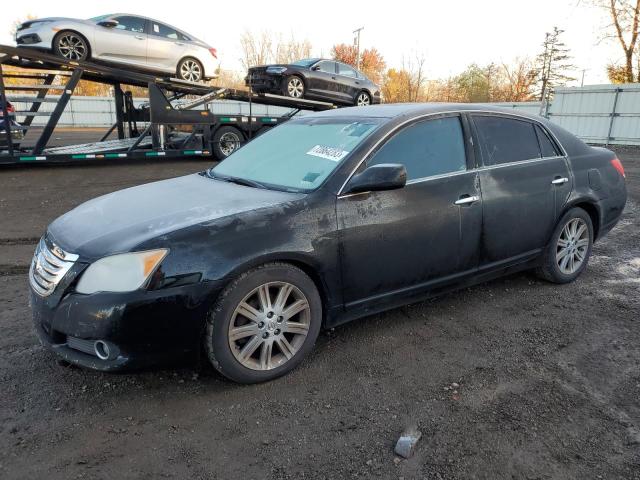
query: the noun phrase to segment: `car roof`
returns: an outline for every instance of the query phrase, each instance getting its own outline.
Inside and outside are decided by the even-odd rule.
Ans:
[[[153,18],[142,15],[123,12],[119,12],[117,13],[109,14],[108,17],[125,16],[137,17],[140,18],[165,25],[189,37],[192,41],[196,41],[203,42],[184,30],[174,26],[165,21],[158,20]]]
[[[403,116],[417,116],[429,114],[434,114],[450,112],[477,111],[515,115],[538,121],[545,121],[542,117],[525,113],[514,109],[482,104],[458,103],[395,103],[391,104],[372,105],[365,107],[351,107],[328,110],[304,115],[304,118],[317,117],[341,117],[386,118],[390,119]]]

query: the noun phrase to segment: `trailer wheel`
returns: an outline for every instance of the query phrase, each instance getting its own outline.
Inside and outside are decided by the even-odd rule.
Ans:
[[[214,155],[217,160],[221,161],[225,159],[240,147],[244,139],[244,137],[241,131],[235,127],[231,126],[225,126],[218,129],[214,134],[212,139],[213,145],[212,147]]]

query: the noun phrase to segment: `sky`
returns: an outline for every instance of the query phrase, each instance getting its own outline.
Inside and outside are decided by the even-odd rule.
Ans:
[[[165,0],[112,0],[105,2],[68,0],[62,3],[49,0],[27,0],[22,2],[6,1],[2,9],[8,25],[0,31],[0,43],[14,45],[9,32],[13,21],[32,15],[39,17],[60,16],[87,18],[103,14],[123,12],[148,16],[171,24],[203,40],[217,48],[222,69],[241,70],[240,36],[244,31],[259,32],[266,30],[284,38],[307,39],[312,43],[314,56],[328,56],[333,44],[353,42],[353,29],[364,27],[361,33],[361,48],[375,47],[382,53],[389,67],[400,67],[404,59],[423,54],[428,78],[435,79],[457,74],[470,64],[507,63],[518,57],[533,57],[538,53],[545,34],[556,26],[565,30],[564,41],[571,50],[577,71],[572,74],[578,79],[572,84],[580,84],[584,69],[584,85],[607,83],[606,64],[622,61],[622,48],[612,40],[602,40],[608,22],[607,13],[590,4],[588,0],[538,0],[532,1],[510,0],[395,0],[387,2],[370,1],[326,0],[319,2],[303,2],[283,4],[264,0],[244,0],[237,2],[208,1],[172,2]]]

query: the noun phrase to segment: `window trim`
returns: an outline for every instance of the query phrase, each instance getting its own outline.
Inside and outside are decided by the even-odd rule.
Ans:
[[[341,62],[335,61],[336,67],[336,75],[347,78],[358,80],[358,70],[353,67],[350,65],[343,62]],[[351,69],[355,74],[354,76],[341,74],[340,72],[339,65],[341,64]]]
[[[313,70],[313,67],[318,66],[322,63],[333,63],[334,65],[334,70],[333,74],[337,74],[338,68],[337,69],[337,64],[338,62],[334,60],[321,59],[315,63],[310,66],[309,69]],[[325,71],[320,69],[316,70],[321,73],[332,74],[332,72]]]
[[[475,144],[480,142],[472,120],[471,115],[476,114],[483,114],[509,118],[522,119],[541,126],[547,132],[551,138],[559,148],[562,155],[555,157],[542,158],[502,164],[487,167],[478,164],[475,154],[475,165],[462,172],[454,172],[457,173],[466,173],[475,172],[488,169],[513,165],[517,163],[548,160],[552,158],[568,158],[566,151],[553,132],[547,129],[541,122],[523,115],[509,112],[498,112],[478,109],[476,110],[451,110],[439,112],[431,112],[416,116],[406,120],[397,125],[386,135],[374,143],[354,167],[347,177],[338,191],[337,198],[346,198],[355,195],[360,195],[368,192],[361,192],[350,194],[343,194],[344,190],[351,179],[356,173],[360,167],[377,148],[381,144],[406,125],[419,120],[446,115],[457,115],[468,118],[469,126],[469,131],[473,144],[473,150],[474,152],[481,147]],[[465,141],[465,145],[469,142]]]
[[[174,42],[177,41],[186,41],[180,39],[181,32],[177,29],[165,23],[159,21],[151,20],[147,20],[149,29],[148,35],[152,37]],[[163,26],[169,29],[174,31],[179,37],[175,39],[155,33],[153,30],[153,25],[154,23],[159,26]]]

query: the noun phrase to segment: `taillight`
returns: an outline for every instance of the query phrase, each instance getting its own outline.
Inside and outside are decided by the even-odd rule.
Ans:
[[[626,177],[624,169],[624,168],[622,164],[618,158],[615,158],[611,160],[612,167],[613,166],[625,179]]]
[[[209,48],[209,52],[211,53],[213,57],[217,59],[218,58],[217,55],[217,50],[214,48]]]
[[[6,106],[8,114],[9,113],[13,113],[15,112],[15,108],[14,107],[10,102],[6,102]],[[3,116],[3,111],[1,107],[0,110],[0,116]]]

